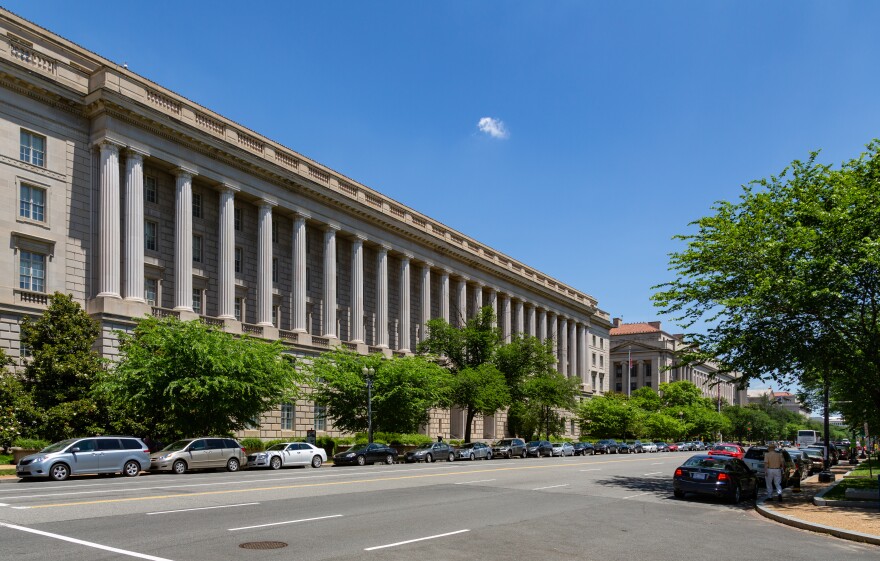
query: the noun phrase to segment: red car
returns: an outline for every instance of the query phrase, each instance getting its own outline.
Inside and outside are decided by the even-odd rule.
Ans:
[[[678,446],[675,444],[673,443],[668,445],[668,450],[671,452],[678,451]]]
[[[714,446],[708,453],[709,455],[730,456],[742,460],[745,454],[744,450],[740,445],[729,443],[722,443]]]

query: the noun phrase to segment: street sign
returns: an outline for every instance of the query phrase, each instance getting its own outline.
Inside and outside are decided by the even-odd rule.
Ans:
[[[306,439],[307,442],[313,445],[316,443],[316,431],[313,429],[308,429],[307,431],[307,435]]]

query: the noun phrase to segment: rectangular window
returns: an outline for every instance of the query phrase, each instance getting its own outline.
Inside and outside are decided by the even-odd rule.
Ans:
[[[616,385],[616,390],[617,392],[621,392],[622,390],[622,384],[621,382],[617,382]]]
[[[618,363],[615,367],[615,374],[616,378],[622,378],[622,365]]]
[[[599,358],[600,363],[600,367],[604,368],[604,355],[600,355]]]
[[[239,208],[234,208],[234,231],[242,231],[242,221],[243,209]]]
[[[202,258],[203,240],[201,236],[197,235],[193,235],[192,242],[192,257],[194,262],[202,263]]]
[[[202,218],[202,198],[201,194],[193,193],[192,196],[192,214],[194,218]]]
[[[271,227],[271,231],[272,243],[278,243],[279,239],[279,237],[278,222],[273,220],[272,223]]]
[[[592,346],[596,347],[596,336],[594,335],[592,335]]]
[[[280,307],[277,305],[273,305],[272,308],[272,316],[273,326],[278,328],[280,324],[279,319],[280,311]]]
[[[19,349],[21,358],[28,358],[32,356],[32,351],[30,347],[23,341],[19,341]]]
[[[278,283],[276,282],[278,282],[279,275],[278,268],[278,259],[273,257],[272,262],[272,282]]]
[[[45,203],[46,193],[45,189],[24,184],[20,185],[20,209],[19,214],[21,217],[43,222],[45,219]]]
[[[46,256],[42,254],[21,250],[20,253],[20,289],[38,292],[45,292],[45,274]]]
[[[153,251],[157,251],[157,245],[158,223],[151,221],[145,221],[144,244],[145,250]]]
[[[600,344],[600,348],[603,349],[604,349],[604,338],[600,338],[599,340]]]
[[[197,314],[202,314],[203,306],[202,297],[202,293],[203,294],[201,289],[193,289],[192,294],[192,302],[193,312]]]
[[[326,430],[326,415],[325,408],[315,403],[314,408],[314,426],[315,430]]]
[[[157,178],[150,176],[144,176],[144,191],[145,201],[149,203],[156,204],[158,203],[158,189]]]
[[[147,302],[150,306],[156,306],[158,299],[158,279],[146,278],[144,288],[145,298]]]
[[[243,302],[243,298],[235,298],[234,305],[234,316],[237,321],[242,321]]]
[[[242,261],[243,253],[241,247],[236,247],[234,251],[234,273],[242,273]]]
[[[294,424],[294,405],[290,403],[286,403],[281,405],[281,430],[293,430]]]
[[[644,366],[645,374],[645,378],[650,378],[652,375],[652,367],[651,363],[645,363]]]
[[[592,365],[595,366],[596,364],[596,353],[592,353]]]
[[[45,151],[46,141],[45,137],[22,130],[20,132],[20,160],[40,167],[45,167]]]

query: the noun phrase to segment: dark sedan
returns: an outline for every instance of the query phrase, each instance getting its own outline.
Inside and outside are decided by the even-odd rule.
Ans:
[[[595,455],[595,449],[592,443],[586,442],[576,442],[572,445],[574,446],[575,456],[582,455],[584,456],[589,455]]]
[[[419,462],[423,461],[427,463],[435,462],[438,460],[445,460],[450,462],[455,459],[454,451],[451,446],[446,443],[440,442],[426,444],[406,453],[404,459],[408,463]]]
[[[393,464],[398,456],[397,450],[386,445],[377,443],[357,445],[343,452],[337,454],[333,457],[335,465],[364,465],[368,463],[378,463]]]
[[[700,494],[726,498],[734,504],[739,503],[744,496],[755,497],[757,494],[757,475],[742,460],[733,457],[716,455],[712,456],[700,454],[690,457],[685,463],[675,470],[673,484],[675,498],[684,498],[687,493]]]
[[[598,441],[594,446],[596,453],[606,454],[613,453],[618,453],[618,448],[619,444],[613,439],[604,439]]]
[[[542,457],[545,456],[553,456],[553,446],[549,441],[543,440],[538,441],[529,441],[526,447],[528,456]]]
[[[619,442],[617,445],[617,453],[622,454],[628,454],[634,452],[631,446],[625,442]]]

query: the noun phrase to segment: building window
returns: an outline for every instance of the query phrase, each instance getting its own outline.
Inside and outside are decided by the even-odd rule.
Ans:
[[[616,385],[616,391],[618,392],[622,392],[622,384],[621,382],[617,382]]]
[[[235,298],[234,303],[234,316],[236,321],[242,321],[243,313],[242,314],[244,305],[242,298]]]
[[[19,343],[19,348],[20,358],[30,358],[32,355],[32,351],[31,347],[24,342],[20,340]]]
[[[157,241],[158,223],[151,221],[145,221],[144,244],[145,250],[153,251],[157,251]]]
[[[202,218],[202,198],[201,194],[193,193],[192,198],[192,214],[194,218]]]
[[[45,167],[45,152],[46,138],[36,134],[21,130],[20,135],[20,160],[40,167]]]
[[[46,193],[45,189],[24,184],[20,185],[20,207],[19,216],[25,218],[41,222],[45,222],[45,203]]]
[[[279,239],[279,235],[278,222],[273,220],[272,222],[271,229],[271,233],[272,243],[278,243]]]
[[[144,191],[145,201],[149,203],[156,204],[158,203],[158,189],[157,178],[150,176],[144,176]]]
[[[236,246],[234,253],[234,273],[242,273],[242,259],[243,255],[242,248]]]
[[[278,259],[273,257],[272,262],[272,282],[276,282],[274,283],[280,282],[278,281],[279,275],[278,268]]]
[[[652,375],[652,367],[651,363],[646,363],[644,364],[645,378],[650,378]]]
[[[600,349],[604,349],[604,338],[600,338],[599,341],[600,345]]]
[[[592,353],[592,365],[595,366],[596,364],[596,353]]]
[[[158,299],[158,279],[145,278],[144,291],[146,302],[151,306],[156,306]]]
[[[45,292],[45,274],[46,256],[43,254],[22,250],[20,252],[20,277],[19,288],[25,290],[40,292]]]
[[[242,231],[242,221],[243,209],[239,208],[234,208],[234,231]]]
[[[594,335],[592,335],[592,346],[596,347],[596,336]]]
[[[277,305],[272,305],[272,319],[274,327],[279,327],[280,323],[280,307]]]
[[[599,358],[600,363],[600,367],[604,368],[604,355],[600,355]]]
[[[306,266],[306,290],[308,291],[310,287],[310,268]]]
[[[308,254],[312,253],[312,236],[310,236],[307,230],[306,235],[306,253]]]
[[[326,413],[324,407],[316,403],[314,406],[314,426],[315,430],[319,430],[326,431]]]
[[[281,430],[293,430],[294,424],[294,416],[295,412],[294,405],[290,403],[286,403],[281,405]]]
[[[615,376],[618,380],[622,378],[622,364],[619,363],[615,365]]]
[[[200,235],[193,235],[192,240],[192,257],[194,262],[202,263],[202,258],[203,240]]]
[[[202,301],[203,297],[203,293],[201,289],[193,289],[192,294],[192,304],[193,312],[197,314],[202,314],[203,310],[203,303]]]

